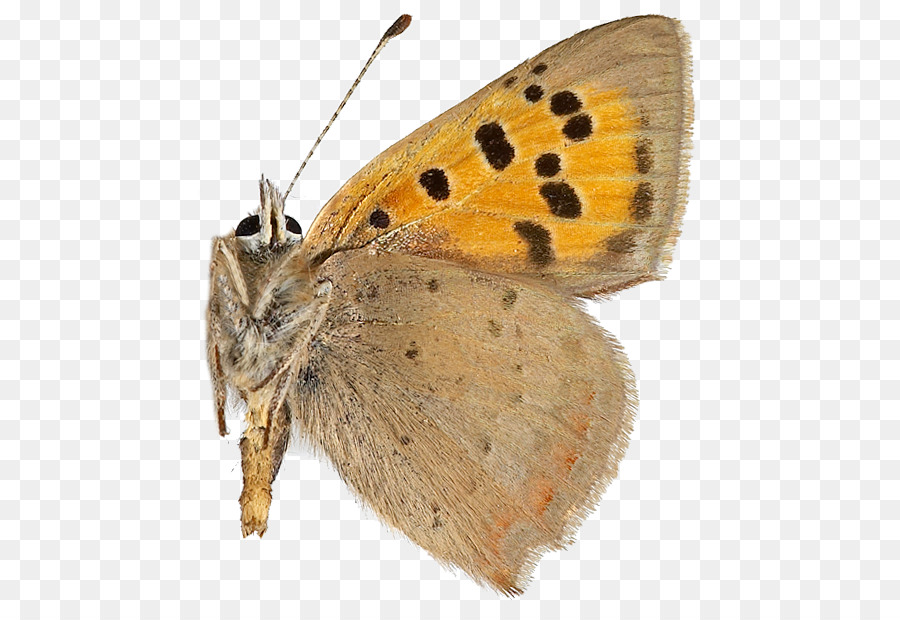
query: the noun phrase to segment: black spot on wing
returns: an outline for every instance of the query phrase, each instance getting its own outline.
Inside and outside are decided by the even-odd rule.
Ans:
[[[475,133],[475,139],[490,165],[497,170],[503,170],[513,161],[515,153],[514,149],[507,139],[506,134],[502,127],[496,122],[482,124]]]
[[[653,162],[653,158],[650,141],[646,139],[640,139],[635,146],[635,160],[638,173],[645,174],[651,170]]]
[[[532,73],[536,75],[540,75],[544,73],[547,69],[548,68],[546,64],[542,63],[541,63],[537,65],[532,69]]]
[[[580,114],[569,119],[563,127],[563,133],[570,139],[576,141],[583,140],[592,134],[592,121],[590,116],[586,114]]]
[[[504,81],[504,86],[509,87],[517,81],[517,76],[511,76]]]
[[[575,191],[568,183],[562,182],[547,182],[542,185],[540,189],[540,193],[549,207],[551,212],[556,216],[571,219],[579,217],[582,212],[582,206],[579,198]]]
[[[559,173],[560,169],[560,157],[554,153],[546,153],[539,156],[535,162],[535,170],[538,175],[542,177],[551,177]]]
[[[512,289],[507,289],[504,293],[502,297],[503,306],[507,309],[511,309],[517,300],[518,296],[516,290]]]
[[[633,218],[637,221],[642,221],[651,215],[652,211],[653,195],[652,185],[647,182],[640,182],[630,204],[630,208]]]
[[[527,101],[531,103],[535,103],[540,100],[543,96],[543,88],[537,84],[533,84],[524,89],[524,95]]]
[[[555,259],[550,232],[542,225],[529,221],[519,221],[514,224],[514,231],[528,244],[528,259],[534,264],[538,266],[544,266],[550,263]]]
[[[374,227],[380,229],[386,229],[390,224],[390,216],[384,211],[380,209],[376,209],[370,214],[369,223]]]
[[[553,114],[561,116],[572,114],[580,110],[582,106],[581,100],[571,91],[561,91],[553,95],[550,99],[550,108]]]
[[[502,336],[502,325],[498,323],[493,320],[488,320],[488,330],[490,334],[494,337],[498,337]]]
[[[450,195],[450,191],[449,182],[445,172],[441,169],[437,168],[432,168],[422,173],[419,178],[419,183],[433,200],[438,201],[446,200]]]

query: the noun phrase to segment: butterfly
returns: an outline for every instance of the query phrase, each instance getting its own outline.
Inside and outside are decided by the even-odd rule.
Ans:
[[[522,593],[541,554],[568,544],[615,475],[626,449],[637,405],[634,380],[621,345],[579,309],[578,298],[602,298],[639,283],[662,278],[671,258],[686,200],[692,103],[688,38],[678,21],[657,15],[621,20],[578,33],[525,62],[383,152],[348,181],[323,207],[306,235],[285,211],[282,193],[264,177],[260,182],[260,208],[229,233],[213,240],[208,313],[208,356],[220,434],[226,434],[224,411],[230,391],[247,403],[246,427],[240,442],[244,485],[240,498],[242,534],[265,533],[274,481],[293,435],[330,461],[361,502],[443,564],[458,567],[479,582],[508,595]]]

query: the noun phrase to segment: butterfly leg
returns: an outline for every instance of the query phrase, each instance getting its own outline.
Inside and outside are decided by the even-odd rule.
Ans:
[[[240,308],[228,283],[225,273],[227,269],[221,262],[222,255],[218,250],[222,242],[215,240],[210,268],[210,282],[209,303],[207,315],[207,355],[213,391],[218,431],[221,436],[225,436],[228,432],[225,420],[225,408],[227,397],[227,383],[222,364],[220,344],[222,340],[223,322],[221,309],[224,308],[232,314],[224,316],[236,316],[241,315]]]
[[[208,349],[208,353],[216,412],[216,416],[219,435],[223,436],[227,435],[228,431],[225,419],[225,407],[227,396],[227,391],[224,376],[221,365],[220,353],[217,345],[211,344]]]

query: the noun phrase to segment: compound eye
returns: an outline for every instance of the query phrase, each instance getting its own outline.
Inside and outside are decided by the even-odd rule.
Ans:
[[[289,216],[285,216],[285,224],[287,231],[297,235],[302,235],[302,231],[301,227],[297,221],[293,218]]]
[[[258,215],[253,215],[245,218],[239,223],[235,230],[235,236],[250,236],[260,232],[260,219]]]

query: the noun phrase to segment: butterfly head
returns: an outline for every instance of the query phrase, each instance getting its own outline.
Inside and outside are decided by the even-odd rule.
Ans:
[[[300,226],[294,218],[285,215],[283,198],[278,188],[267,179],[263,177],[260,181],[260,206],[257,212],[243,219],[237,226],[234,232],[235,238],[240,239],[250,252],[268,251],[289,246],[302,241],[302,231]]]
[[[316,299],[326,293],[330,282],[324,288],[310,278],[305,259],[300,254],[302,235],[296,220],[284,214],[284,199],[276,186],[263,177],[260,182],[260,205],[256,212],[241,220],[234,231],[213,240],[208,324],[215,335],[217,367],[229,376],[230,385],[240,394],[253,412],[259,413],[265,398],[271,399],[273,386],[269,384],[297,338],[306,333],[312,314],[318,306]]]

